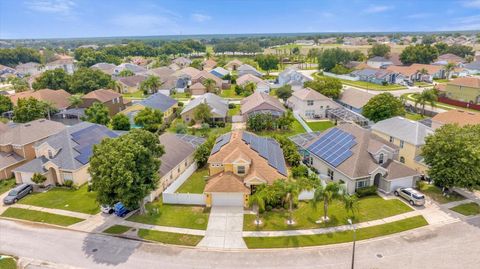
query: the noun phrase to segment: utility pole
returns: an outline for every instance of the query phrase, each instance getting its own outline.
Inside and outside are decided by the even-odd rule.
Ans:
[[[351,219],[348,219],[348,222],[351,226],[353,230],[353,245],[352,254],[351,269],[354,269],[355,250],[356,233],[356,229]]]

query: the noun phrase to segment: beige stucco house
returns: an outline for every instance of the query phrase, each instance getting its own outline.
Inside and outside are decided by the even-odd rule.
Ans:
[[[293,92],[291,97],[287,100],[286,105],[305,119],[320,118],[325,118],[327,110],[341,107],[338,103],[316,91],[309,88],[304,88]]]

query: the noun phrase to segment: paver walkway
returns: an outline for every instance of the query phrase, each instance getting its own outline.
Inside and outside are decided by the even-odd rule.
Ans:
[[[242,238],[243,224],[243,207],[219,207],[213,206],[210,213],[209,220],[205,236],[198,245],[200,247],[220,249],[246,249],[246,245]]]

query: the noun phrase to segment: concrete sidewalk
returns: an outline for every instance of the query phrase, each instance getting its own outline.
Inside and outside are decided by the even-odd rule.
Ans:
[[[87,219],[93,216],[93,215],[77,212],[70,211],[58,209],[49,208],[34,206],[33,205],[21,204],[15,203],[17,204],[10,205],[10,207],[17,208],[27,209],[32,210],[44,212],[61,215],[67,216],[84,219]]]

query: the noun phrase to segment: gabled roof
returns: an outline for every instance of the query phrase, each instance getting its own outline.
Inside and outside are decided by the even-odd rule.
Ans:
[[[154,109],[158,109],[164,112],[166,111],[173,106],[178,103],[175,99],[172,98],[161,93],[156,93],[141,101],[140,104],[144,106],[144,107],[148,107]]]
[[[140,83],[147,79],[147,77],[143,75],[132,75],[134,76],[121,77],[115,78],[116,80],[125,85],[129,87],[138,87]]]
[[[198,82],[189,87],[192,90],[206,90],[206,88],[202,83]]]
[[[24,145],[28,144],[44,139],[61,131],[67,127],[61,123],[44,119],[39,119],[26,123],[18,124],[12,127],[5,132],[0,132],[0,145]]]
[[[217,64],[217,62],[211,59],[209,59],[205,60],[202,64],[204,69],[210,69],[214,68]]]
[[[217,174],[210,178],[207,183],[205,187],[204,192],[237,192],[250,193],[250,189],[246,187],[242,178],[236,175],[231,172],[223,172],[218,174]]]
[[[195,76],[199,73],[201,72],[201,71],[193,67],[185,67],[185,68],[175,71],[175,73],[173,73],[173,76],[180,77],[178,76],[183,76],[185,75],[191,77],[191,78]]]
[[[353,88],[348,87],[343,90],[339,100],[340,101],[355,108],[362,108],[369,100],[375,96],[375,95],[368,93],[364,91],[355,89]]]
[[[480,88],[480,78],[472,77],[459,77],[447,83],[447,87],[449,85],[461,86],[465,87]]]
[[[301,100],[305,101],[308,100],[329,100],[331,99],[318,92],[310,88],[302,88],[302,89],[294,91],[292,94],[292,96],[294,96]]]
[[[109,75],[111,75],[113,74],[116,67],[114,64],[106,63],[98,63],[96,64],[91,66],[90,68],[95,69],[97,69]]]
[[[27,99],[32,97],[38,100],[50,103],[57,109],[64,109],[69,107],[70,105],[69,97],[71,96],[67,91],[62,90],[40,89],[42,90],[20,92],[10,96],[12,102],[16,105],[19,99]]]
[[[189,59],[184,57],[177,57],[179,58],[175,58],[172,62],[178,64],[184,65],[188,65],[192,63],[193,62]]]
[[[433,130],[430,128],[416,121],[414,121],[397,116],[395,117],[380,121],[375,124],[371,127],[373,130],[396,138],[407,142],[416,146],[423,145],[425,144],[425,137],[429,135],[433,134]]]
[[[229,66],[233,65],[237,65],[239,66],[243,64],[243,62],[241,62],[241,61],[237,59],[234,59],[230,61],[224,66],[228,68]]]
[[[189,102],[182,111],[181,114],[183,114],[195,108],[199,105],[203,103],[207,104],[211,109],[211,112],[226,118],[228,111],[228,101],[227,101],[220,97],[212,93],[206,93],[202,95],[201,95],[194,99]]]
[[[122,95],[112,90],[106,89],[97,89],[99,90],[92,91],[82,97],[84,99],[93,99],[97,100],[102,103],[104,103],[113,100],[113,99],[121,97]]]
[[[261,106],[267,105],[270,110],[275,110],[283,114],[286,110],[285,109],[278,99],[265,93],[256,91],[251,95],[245,98],[241,102],[241,114],[246,114],[256,110]]]
[[[136,74],[143,73],[147,71],[147,69],[141,66],[135,64],[129,63],[123,63],[119,65],[114,69],[115,74],[116,73],[119,73],[124,70],[126,69],[131,71]]]
[[[181,134],[175,134],[167,132],[159,136],[160,143],[164,146],[165,154],[159,159],[161,160],[160,173],[161,177],[169,172],[178,165],[195,151],[196,147],[205,142],[204,138],[193,136]]]
[[[459,126],[472,125],[480,124],[480,113],[476,113],[468,111],[458,110],[451,110],[435,115],[432,119],[432,121],[437,122],[443,124],[458,124]]]
[[[193,75],[192,80],[198,80],[203,78],[206,79],[210,79],[214,80],[217,86],[217,87],[221,87],[221,86],[223,82],[220,78],[204,70],[202,70],[194,76]]]
[[[444,69],[444,67],[440,65],[420,64],[413,64],[409,66],[399,66],[391,65],[386,68],[386,70],[397,73],[399,73],[406,76],[411,76],[417,73],[421,70],[423,69],[427,70],[428,74],[433,74],[443,69]]]
[[[238,71],[254,71],[258,73],[260,73],[257,69],[252,66],[248,64],[242,64],[242,65],[238,67]]]
[[[221,67],[217,67],[213,69],[209,72],[213,74],[217,74],[221,77],[223,77],[230,73],[229,71]]]
[[[246,84],[252,82],[256,84],[265,82],[260,78],[251,74],[245,74],[236,79],[236,83],[241,86]]]
[[[363,76],[371,77],[379,79],[383,79],[392,74],[393,74],[393,72],[383,69],[368,68],[364,68],[366,69],[356,70],[351,73],[352,75]]]
[[[159,77],[162,82],[163,82],[167,81],[169,77],[173,75],[175,72],[174,70],[168,67],[162,66],[164,67],[160,67],[148,70],[148,73],[155,76]]]
[[[465,59],[454,54],[448,53],[447,54],[443,54],[438,57],[437,60],[438,61],[445,61],[449,63],[453,63],[457,64],[460,63],[465,62]]]
[[[476,61],[466,64],[465,67],[466,69],[475,70],[480,70],[480,60]]]

